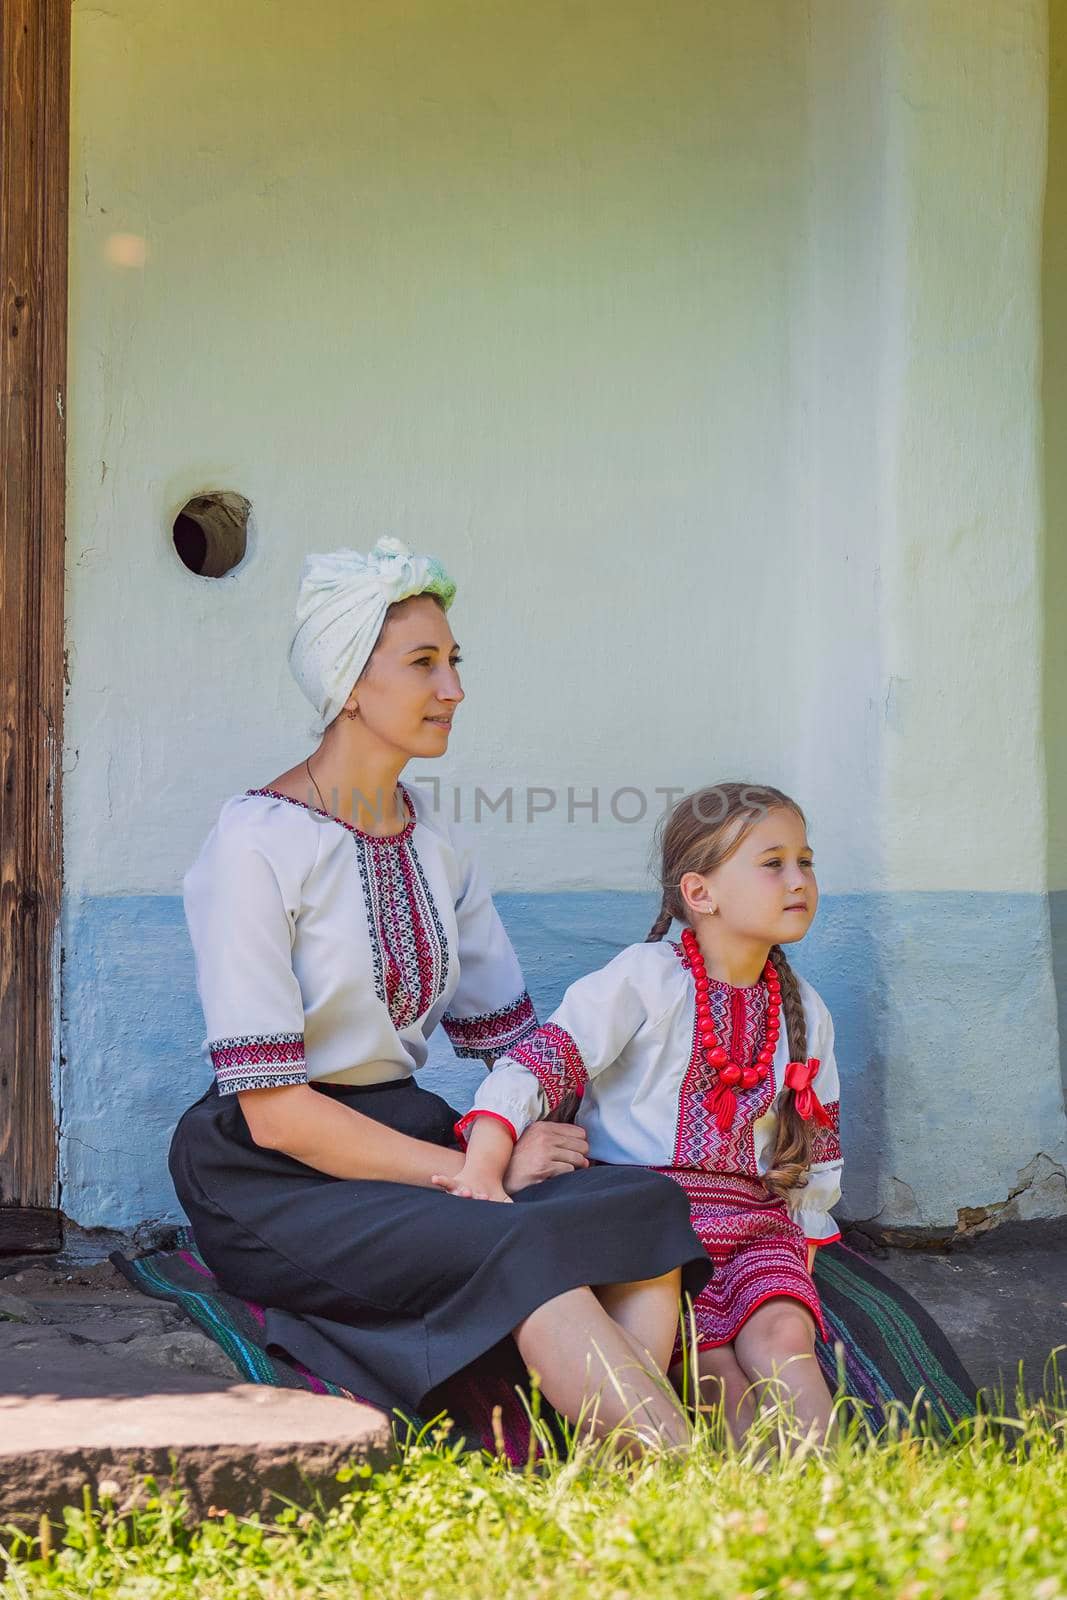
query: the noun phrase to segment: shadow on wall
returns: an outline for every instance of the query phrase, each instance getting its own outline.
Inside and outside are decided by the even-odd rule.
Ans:
[[[1063,621],[1067,608],[1067,0],[1049,0],[1049,105],[1048,160],[1042,265],[1045,534],[1044,657],[1044,734],[1048,795],[1048,881],[1054,980],[1056,985],[1061,1067],[1067,1100],[1067,631]]]

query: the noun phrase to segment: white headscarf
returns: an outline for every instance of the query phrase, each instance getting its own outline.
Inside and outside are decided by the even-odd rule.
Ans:
[[[436,596],[447,610],[457,588],[440,563],[428,556],[414,556],[400,540],[382,537],[367,556],[348,549],[306,556],[302,570],[289,663],[296,681],[326,724],[340,712],[375,647],[390,605],[424,592]]]

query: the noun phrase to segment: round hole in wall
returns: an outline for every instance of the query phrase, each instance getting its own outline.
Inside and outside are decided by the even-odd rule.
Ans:
[[[251,503],[243,496],[231,491],[211,491],[192,496],[175,517],[172,533],[174,547],[184,566],[196,575],[207,578],[219,578],[234,570],[246,555]]]

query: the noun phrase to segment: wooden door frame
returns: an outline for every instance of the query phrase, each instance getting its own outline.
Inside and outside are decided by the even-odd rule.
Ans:
[[[63,628],[70,41],[70,0],[3,0],[0,4],[0,288],[3,322],[0,328],[0,1251],[55,1249],[60,1242],[56,1143],[62,866],[61,795],[64,652]]]

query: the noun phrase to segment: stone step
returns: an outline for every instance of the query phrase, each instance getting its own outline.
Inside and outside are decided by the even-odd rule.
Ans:
[[[342,1466],[367,1463],[377,1470],[395,1457],[390,1419],[372,1407],[336,1398],[243,1383],[198,1392],[152,1392],[60,1398],[53,1394],[0,1395],[0,1520],[34,1528],[43,1513],[58,1521],[64,1505],[80,1505],[86,1484],[96,1500],[108,1496],[122,1509],[143,1502],[145,1477],[185,1493],[191,1515],[200,1519],[223,1510],[270,1517],[282,1507],[281,1497],[306,1505],[317,1495],[328,1505],[346,1491],[335,1479]]]

